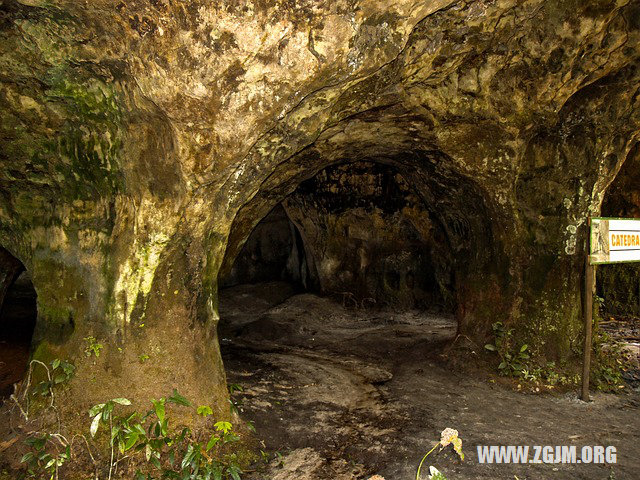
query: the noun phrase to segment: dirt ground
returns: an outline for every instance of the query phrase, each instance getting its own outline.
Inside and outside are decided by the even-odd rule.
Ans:
[[[229,382],[244,388],[233,397],[240,403],[243,419],[252,421],[267,453],[276,457],[266,468],[251,473],[247,478],[277,480],[366,479],[376,473],[387,480],[414,479],[421,456],[436,443],[443,428],[450,427],[459,430],[466,458],[462,463],[450,448],[430,457],[427,463],[437,466],[450,480],[477,479],[640,479],[640,393],[632,388],[619,395],[595,393],[590,404],[579,401],[574,393],[521,394],[495,382],[482,370],[450,368],[441,356],[456,335],[454,319],[422,312],[370,311],[345,308],[340,302],[308,294],[295,295],[287,284],[272,283],[229,288],[221,293],[221,343]],[[477,445],[577,445],[578,455],[583,445],[614,445],[617,449],[616,465],[573,464],[479,464],[476,451]]]

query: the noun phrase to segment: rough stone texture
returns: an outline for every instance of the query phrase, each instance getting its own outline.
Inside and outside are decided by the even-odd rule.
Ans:
[[[83,337],[91,333],[107,344],[106,353],[92,369],[78,368],[83,403],[126,392],[138,403],[181,386],[183,393],[226,410],[224,375],[217,344],[217,275],[224,258],[228,268],[257,222],[305,180],[329,165],[363,160],[392,163],[438,215],[450,243],[464,249],[474,262],[457,294],[460,328],[470,335],[483,335],[498,317],[512,322],[540,355],[565,358],[579,345],[579,290],[587,215],[598,213],[602,198],[640,133],[639,4],[637,0],[542,1],[364,0],[265,2],[138,0],[77,2],[68,0],[1,0],[0,11],[0,243],[10,246],[32,275],[38,298],[37,356],[64,355],[82,360]],[[114,379],[111,385],[84,382],[103,369]],[[151,351],[151,360],[139,369],[136,358]]]
[[[325,169],[312,179],[305,181],[285,202],[287,212],[298,227],[306,246],[308,261],[323,293],[344,295],[349,304],[439,309],[452,308],[454,255],[449,247],[443,228],[431,219],[432,213],[397,170],[385,165],[359,162]]]
[[[0,247],[0,310],[2,306],[8,289],[24,269],[23,265],[12,255],[4,248]]]

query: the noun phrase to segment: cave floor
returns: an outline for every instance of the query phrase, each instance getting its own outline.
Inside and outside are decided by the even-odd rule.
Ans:
[[[253,422],[264,451],[274,459],[242,478],[278,480],[366,479],[377,473],[387,480],[412,479],[422,455],[439,439],[440,431],[447,427],[458,429],[463,442],[465,461],[460,462],[450,447],[426,461],[439,468],[450,480],[471,479],[627,479],[640,478],[640,394],[636,391],[617,395],[596,393],[590,405],[579,401],[574,393],[534,394],[517,392],[495,382],[490,373],[477,368],[452,368],[442,355],[455,335],[455,322],[448,317],[418,312],[378,311],[346,308],[339,302],[309,294],[295,294],[287,284],[277,282],[234,287],[221,292],[220,331],[222,350],[229,383],[239,385],[244,390],[233,394],[243,419]],[[509,464],[478,464],[476,445],[577,445],[578,455],[583,445],[617,446],[617,464],[611,466],[554,464],[519,465]]]

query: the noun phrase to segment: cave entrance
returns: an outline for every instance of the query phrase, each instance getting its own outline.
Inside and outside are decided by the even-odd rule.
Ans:
[[[603,318],[601,325],[612,337],[623,342],[640,361],[640,263],[621,263],[602,266],[596,269],[597,280],[596,281],[597,295],[603,299]],[[608,189],[602,203],[601,216],[605,217],[640,218],[640,142],[631,149],[620,171]]]
[[[268,192],[252,205],[278,203],[248,234],[231,233],[230,252],[238,251],[230,267],[222,268],[219,313],[219,336],[222,355],[234,405],[252,421],[265,440],[266,450],[322,448],[327,435],[319,434],[342,419],[351,424],[344,429],[355,435],[362,425],[392,423],[396,420],[371,413],[385,411],[382,391],[399,386],[414,391],[422,388],[430,369],[457,334],[457,275],[467,267],[472,221],[466,221],[467,211],[454,207],[471,205],[474,213],[484,211],[472,195],[460,196],[455,189],[468,189],[462,180],[444,179],[441,173],[428,170],[438,162],[430,156],[421,158],[426,165],[421,171],[402,167],[395,161],[360,161],[336,162],[311,173],[280,192]],[[249,208],[250,215],[240,215],[238,225],[255,218],[259,208]],[[242,236],[247,238],[242,249],[234,246]],[[354,449],[348,455],[362,455]]]
[[[307,289],[311,284],[304,245],[299,231],[289,218],[283,206],[279,204],[270,211],[258,224],[254,229],[236,258],[230,271],[220,279],[219,286],[225,288],[246,284],[252,284],[268,282],[287,282],[299,289]]]
[[[13,384],[22,380],[28,367],[30,349],[37,317],[36,293],[29,274],[24,267],[21,262],[4,249],[0,248],[0,402],[8,397],[13,391]]]
[[[453,308],[454,273],[451,267],[452,257],[445,233],[421,197],[397,168],[384,163],[361,161],[327,167],[311,178],[302,182],[295,191],[283,201],[284,208],[305,238],[309,264],[322,294],[338,297],[343,303],[362,308],[369,307],[427,310],[431,312],[451,312]]]
[[[382,162],[358,161],[331,165],[302,181],[254,227],[229,269],[220,276],[220,331],[222,340],[231,336],[265,336],[272,340],[294,343],[304,342],[302,331],[317,332],[321,323],[325,321],[325,331],[333,327],[320,317],[333,309],[337,314],[330,317],[342,324],[361,324],[363,329],[385,328],[392,322],[412,324],[410,330],[422,324],[428,330],[435,323],[450,335],[455,335],[456,281],[454,262],[456,254],[449,243],[450,235],[430,208],[425,196],[417,190],[396,165]],[[369,315],[370,325],[358,317],[361,312],[378,312]],[[358,312],[351,321],[345,318]]]

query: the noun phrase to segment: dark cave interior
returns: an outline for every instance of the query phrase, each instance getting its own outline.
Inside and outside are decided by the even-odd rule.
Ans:
[[[431,213],[425,201],[395,166],[377,162],[354,162],[329,166],[298,185],[296,190],[270,211],[255,227],[235,260],[229,273],[219,281],[222,288],[243,284],[282,280],[292,283],[297,291],[307,291],[340,298],[355,305],[452,312],[454,308],[455,286],[454,256],[445,230],[436,216]]]
[[[13,384],[21,381],[28,367],[29,355],[37,316],[36,293],[29,275],[20,262],[13,257],[8,257],[8,252],[3,249],[2,255],[6,265],[12,264],[6,271],[4,286],[1,287],[0,305],[0,400],[8,397],[13,391]]]
[[[596,284],[598,296],[603,299],[603,307],[606,314],[624,317],[631,316],[640,316],[640,263],[621,263],[623,264],[602,265],[597,268],[597,279]],[[629,154],[615,180],[609,187],[603,200],[601,211],[601,217],[608,217],[640,218],[640,144],[636,144]]]

